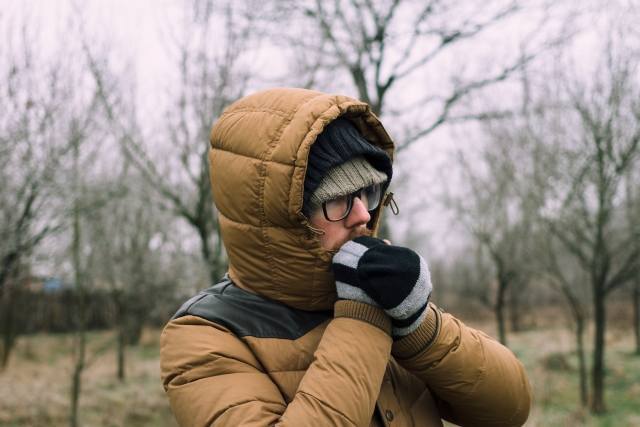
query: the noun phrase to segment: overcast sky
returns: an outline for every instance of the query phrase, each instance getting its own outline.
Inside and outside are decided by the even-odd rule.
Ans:
[[[4,55],[7,41],[13,40],[14,45],[18,42],[21,29],[26,24],[28,33],[32,35],[38,54],[46,57],[58,53],[60,45],[78,43],[80,31],[86,33],[95,50],[104,45],[117,53],[120,66],[133,65],[136,71],[140,114],[149,116],[149,121],[158,121],[158,108],[165,100],[164,95],[171,82],[177,76],[173,58],[167,47],[171,45],[171,35],[179,34],[182,22],[180,2],[168,0],[88,0],[82,1],[60,0],[0,0],[0,37],[4,38],[5,44],[0,43],[0,54]],[[401,235],[410,229],[414,233],[429,233],[432,237],[431,250],[440,255],[459,240],[459,235],[448,230],[452,215],[436,208],[437,204],[426,200],[408,200],[412,193],[436,195],[439,174],[446,169],[453,148],[462,144],[473,144],[478,127],[470,126],[452,131],[451,127],[444,126],[399,156],[399,162],[404,170],[411,171],[411,177],[399,192],[398,201],[406,221],[396,223],[395,230]],[[455,57],[450,60],[455,64],[479,53],[510,49],[534,21],[532,14],[523,14],[479,39],[477,44],[469,47],[468,55]],[[585,73],[589,66],[589,60],[601,38],[596,19],[597,13],[585,17],[582,25],[585,29],[573,47],[574,61],[584,63]],[[250,87],[249,92],[273,86],[277,77],[285,68],[277,70],[278,61],[274,61],[275,51],[271,51],[255,58],[255,67],[265,73],[262,79],[255,80]],[[582,3],[591,7],[596,13],[599,8],[606,8],[610,2],[592,1]],[[81,14],[84,29],[78,28],[77,24],[70,25],[70,16]],[[408,215],[420,204],[428,207],[415,216]],[[566,9],[576,3],[568,0],[557,4],[566,4]],[[434,187],[432,192],[419,191],[426,187]],[[357,96],[352,86],[350,95]],[[558,8],[558,18],[564,9]]]

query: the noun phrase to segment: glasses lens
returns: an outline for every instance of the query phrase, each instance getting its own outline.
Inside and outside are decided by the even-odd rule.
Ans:
[[[362,195],[361,199],[365,205],[368,211],[374,210],[379,206],[381,198],[381,189],[380,184],[374,184],[374,185],[363,188]]]
[[[347,213],[350,207],[351,198],[349,194],[345,194],[325,202],[325,210],[328,220],[338,220],[343,218]]]
[[[363,188],[357,192],[356,192],[339,196],[323,203],[323,209],[327,220],[334,221],[338,221],[346,217],[350,212],[353,202],[353,197],[358,197],[362,202],[365,208],[370,212],[371,212],[378,208],[380,204],[382,194],[380,184],[376,184]]]

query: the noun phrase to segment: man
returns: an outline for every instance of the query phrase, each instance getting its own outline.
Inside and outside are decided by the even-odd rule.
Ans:
[[[186,302],[162,332],[161,378],[180,426],[442,426],[441,419],[467,426],[521,426],[528,418],[531,396],[527,375],[513,353],[481,332],[475,331],[428,302],[432,287],[426,263],[414,252],[373,238],[392,173],[393,142],[368,106],[352,98],[299,89],[272,89],[243,98],[227,109],[211,131],[210,169],[214,200],[219,211],[220,226],[229,261],[228,275],[218,284]]]

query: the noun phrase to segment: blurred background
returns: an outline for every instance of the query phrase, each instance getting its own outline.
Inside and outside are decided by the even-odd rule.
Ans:
[[[508,346],[526,366],[533,388],[533,408],[527,426],[639,426],[640,417],[640,3],[635,0],[271,0],[202,0],[22,1],[0,0],[0,426],[176,426],[159,378],[159,338],[163,326],[187,298],[219,281],[227,267],[210,187],[207,157],[209,132],[224,109],[240,97],[274,86],[292,86],[350,95],[370,104],[396,142],[393,190],[400,214],[386,208],[380,233],[395,244],[415,248],[429,263],[434,284],[433,301],[472,327],[482,329]]]

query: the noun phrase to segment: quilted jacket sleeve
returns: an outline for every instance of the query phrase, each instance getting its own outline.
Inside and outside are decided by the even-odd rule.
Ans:
[[[227,329],[204,319],[186,315],[169,323],[163,332],[161,343],[161,370],[163,383],[176,419],[181,427],[228,426],[301,426],[305,425],[368,426],[391,350],[391,340],[388,334],[372,325],[351,318],[337,318],[330,322],[314,355],[314,360],[304,376],[292,402],[287,406],[279,390],[246,344]]]
[[[459,425],[470,426],[521,426],[528,418],[531,402],[531,391],[527,375],[524,368],[511,351],[482,332],[470,328],[449,314],[442,313],[431,304],[428,315],[423,323],[414,333],[393,344],[392,353],[400,365],[424,381],[434,395],[442,418]]]

